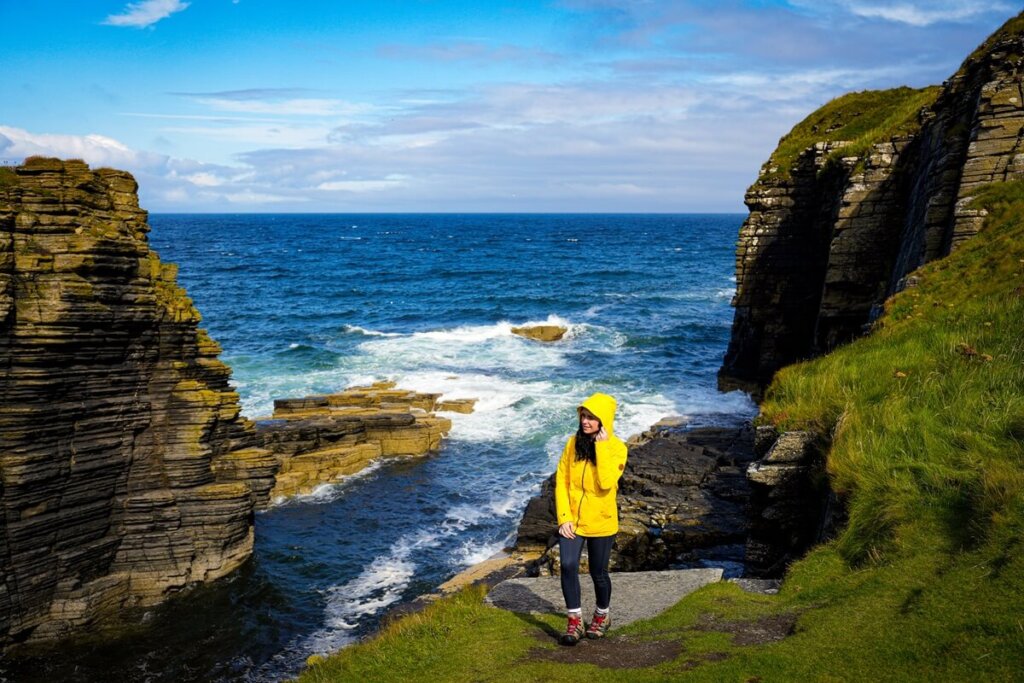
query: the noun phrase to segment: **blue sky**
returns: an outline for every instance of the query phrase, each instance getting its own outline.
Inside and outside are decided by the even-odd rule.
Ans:
[[[286,211],[742,212],[742,195],[782,135],[817,106],[849,90],[939,83],[953,72],[966,55],[1021,7],[1005,0],[693,0],[430,1],[107,0],[0,0],[4,73],[0,83],[0,160],[19,161],[30,153],[72,157],[133,171],[139,181],[142,205],[152,211]]]

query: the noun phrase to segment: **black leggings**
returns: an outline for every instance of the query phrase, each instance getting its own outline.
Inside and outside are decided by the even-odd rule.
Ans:
[[[587,546],[590,574],[594,584],[597,608],[606,609],[610,606],[611,584],[608,566],[615,535],[599,537],[584,537],[577,534],[574,540],[559,536],[559,545],[561,568],[561,586],[567,608],[572,610],[581,608],[580,586],[578,572],[584,540]]]

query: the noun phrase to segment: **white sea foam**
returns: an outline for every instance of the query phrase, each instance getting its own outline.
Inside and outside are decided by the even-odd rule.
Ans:
[[[376,613],[401,599],[403,593],[415,573],[416,565],[412,558],[415,551],[438,545],[443,537],[455,532],[444,530],[437,532],[430,530],[421,530],[408,537],[399,538],[388,554],[377,557],[364,567],[360,574],[345,583],[329,587],[325,592],[324,626],[309,637],[304,650],[319,653],[327,652],[352,642],[351,632],[357,627],[362,618]]]
[[[370,476],[394,458],[378,458],[361,470],[350,475],[345,476],[338,481],[320,484],[310,492],[289,497],[276,497],[271,502],[271,508],[289,504],[320,503],[331,502],[344,494],[345,489],[354,483]]]
[[[537,485],[541,476],[539,473],[529,473],[530,477],[522,476],[512,483],[501,482],[500,491],[484,502],[456,505],[447,511],[442,527],[447,530],[461,531],[502,518],[520,518],[526,503],[536,493]]]
[[[396,377],[399,385],[415,390],[441,392],[446,399],[473,398],[478,399],[471,414],[445,413],[453,422],[450,438],[473,442],[510,441],[526,437],[542,426],[546,411],[555,389],[552,382],[540,380],[528,381],[506,379],[488,374],[478,373],[453,375],[449,372],[435,370],[406,373]]]
[[[359,374],[368,374],[386,369],[387,372],[401,374],[434,368],[442,368],[500,372],[512,367],[520,372],[536,371],[540,377],[546,374],[546,370],[565,365],[568,343],[588,336],[592,326],[570,323],[556,316],[549,316],[545,321],[528,321],[522,324],[553,324],[566,326],[569,330],[565,341],[557,344],[541,344],[512,334],[513,322],[503,321],[489,325],[471,326],[416,332],[409,335],[368,338],[359,345],[360,353],[346,361],[351,370]]]
[[[459,547],[454,550],[452,554],[456,564],[463,567],[477,564],[491,557],[503,549],[511,545],[517,534],[513,531],[500,540],[488,543],[483,543],[469,539],[462,542]]]
[[[404,336],[400,333],[392,333],[373,330],[356,325],[345,324],[342,329],[344,333],[361,334],[365,336],[384,337],[397,337]]]
[[[678,409],[683,415],[702,414],[710,415],[717,414],[751,418],[757,413],[757,407],[748,394],[741,391],[733,391],[726,393],[719,392],[712,389],[704,391],[694,391],[678,402]]]
[[[355,578],[348,582],[328,589],[323,626],[307,638],[303,650],[308,653],[326,654],[354,641],[353,630],[358,627],[360,618],[374,613],[400,600],[403,591],[414,574],[415,564],[407,560],[384,557],[376,559]]]
[[[250,381],[249,390],[242,400],[243,412],[249,419],[270,416],[273,412],[273,401],[278,398],[303,396],[326,391],[345,386],[349,383],[349,374],[342,366],[326,369],[314,370],[298,374],[266,374]]]

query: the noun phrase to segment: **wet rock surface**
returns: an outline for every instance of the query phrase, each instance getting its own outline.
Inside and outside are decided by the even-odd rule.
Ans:
[[[339,393],[276,400],[273,418],[257,420],[258,440],[261,446],[274,454],[279,464],[271,498],[277,500],[312,491],[318,486],[337,481],[362,469],[382,456],[421,456],[437,450],[451,426],[451,420],[433,414],[439,407],[439,395],[398,389],[394,382],[379,382],[366,386],[353,387]],[[470,412],[475,400],[465,399],[457,402],[458,412]]]
[[[555,325],[535,325],[531,326],[512,327],[511,331],[512,333],[520,336],[538,341],[547,342],[552,342],[561,340],[568,331],[566,327]]]

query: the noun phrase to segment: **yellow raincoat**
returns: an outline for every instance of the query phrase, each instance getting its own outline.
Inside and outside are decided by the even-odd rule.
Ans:
[[[627,446],[614,435],[614,418],[617,405],[614,398],[606,394],[597,393],[586,399],[581,406],[598,417],[608,436],[608,440],[595,442],[596,464],[575,458],[575,434],[570,438],[563,451],[556,472],[555,493],[557,522],[559,526],[566,522],[574,522],[575,533],[585,536],[608,536],[618,532],[618,517],[616,497],[618,482],[627,461]]]

